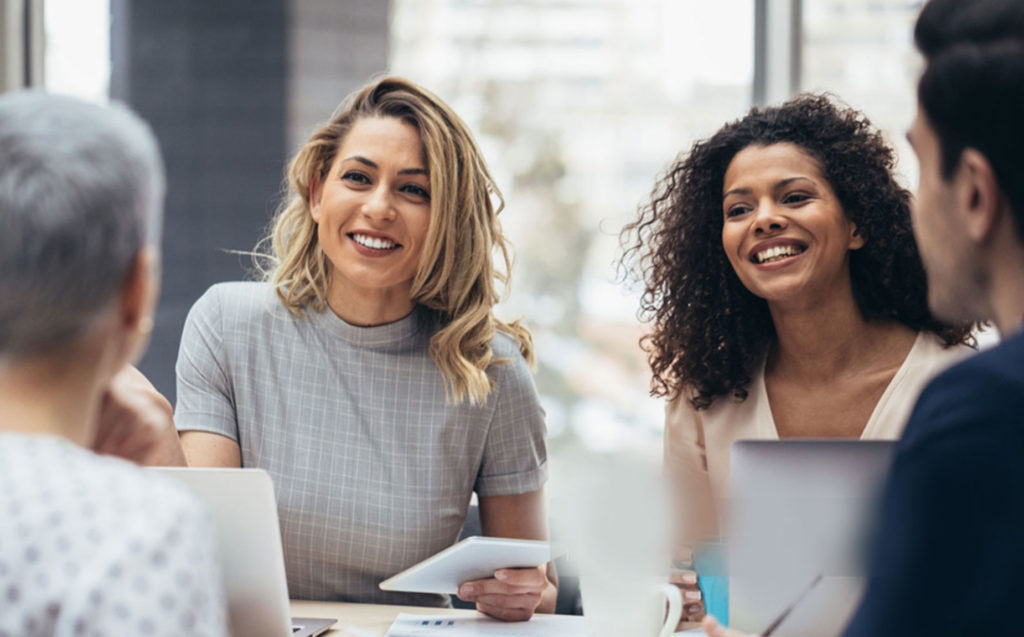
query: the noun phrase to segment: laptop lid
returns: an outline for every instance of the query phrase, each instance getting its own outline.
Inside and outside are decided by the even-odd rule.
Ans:
[[[731,495],[728,510],[729,625],[747,632],[762,631],[819,576],[823,576],[773,634],[780,636],[832,635],[841,633],[861,599],[865,588],[864,555],[876,511],[878,496],[891,464],[893,441],[827,440],[737,441],[732,447],[730,475]]]
[[[268,473],[260,469],[156,467],[152,470],[184,483],[208,505],[214,521],[228,607],[230,634],[258,637],[303,637],[319,634],[333,624],[333,620],[300,619],[294,623],[303,630],[293,631],[276,503],[272,482]]]

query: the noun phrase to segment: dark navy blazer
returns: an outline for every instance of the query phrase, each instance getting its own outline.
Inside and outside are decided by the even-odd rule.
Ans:
[[[896,451],[892,471],[884,493],[870,565],[872,575],[865,598],[847,630],[847,636],[920,635],[1001,635],[1024,634],[1024,334],[1018,334],[992,349],[981,352],[940,374],[923,390]]]

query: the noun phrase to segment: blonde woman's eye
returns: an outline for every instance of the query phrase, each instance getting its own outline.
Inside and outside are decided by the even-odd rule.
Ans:
[[[369,178],[364,174],[357,171],[350,171],[343,174],[342,177],[343,180],[350,181],[361,184],[366,184],[370,183]]]
[[[414,196],[429,200],[430,198],[429,192],[425,189],[417,185],[409,184],[402,187],[403,191]]]

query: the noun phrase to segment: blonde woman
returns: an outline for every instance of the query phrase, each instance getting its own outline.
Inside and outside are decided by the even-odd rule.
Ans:
[[[348,98],[328,123],[317,130],[293,160],[288,175],[290,191],[266,240],[272,248],[264,282],[216,284],[195,304],[186,322],[177,366],[178,394],[175,416],[188,464],[203,466],[256,466],[269,470],[276,483],[290,594],[297,598],[446,606],[447,596],[379,591],[378,582],[456,542],[474,490],[478,494],[484,535],[544,539],[547,533],[542,490],[547,475],[544,417],[528,367],[533,358],[531,336],[523,326],[500,322],[492,313],[510,263],[508,245],[498,222],[500,196],[468,128],[439,98],[403,78],[378,78]],[[498,571],[493,578],[464,584],[458,595],[489,615],[516,621],[554,609],[556,578],[543,568]]]

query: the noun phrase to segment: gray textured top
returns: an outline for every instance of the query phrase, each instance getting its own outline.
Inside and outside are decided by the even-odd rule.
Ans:
[[[265,283],[229,283],[212,286],[194,305],[186,321],[177,364],[178,385],[175,418],[179,430],[202,430],[222,434],[240,443],[243,465],[265,468],[275,480],[290,595],[294,598],[402,604],[446,605],[447,596],[379,591],[377,583],[454,543],[464,522],[472,490],[483,496],[525,493],[541,488],[547,476],[544,418],[530,373],[512,338],[499,332],[492,342],[495,357],[512,359],[510,364],[494,365],[487,371],[497,385],[483,405],[446,404],[442,377],[427,348],[434,326],[430,312],[421,308],[395,323],[372,327],[351,326],[329,310],[293,317]]]
[[[203,504],[179,485],[117,458],[99,456],[60,437],[2,432],[0,436],[0,635],[26,637],[95,635],[104,636],[127,635],[221,637],[227,634],[227,619],[212,522]]]

